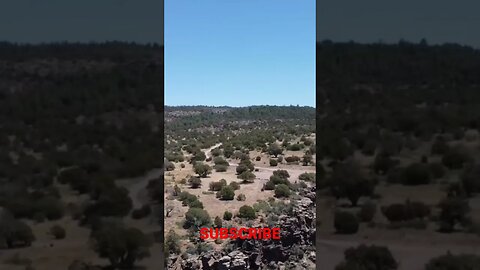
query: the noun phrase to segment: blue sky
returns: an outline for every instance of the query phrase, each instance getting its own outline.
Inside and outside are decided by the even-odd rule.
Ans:
[[[276,105],[300,105],[315,106],[315,0],[165,0],[165,105],[206,105],[221,106]]]

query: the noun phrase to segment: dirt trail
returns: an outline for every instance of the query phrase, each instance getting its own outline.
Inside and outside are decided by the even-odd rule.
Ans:
[[[149,181],[156,178],[160,177],[163,173],[163,169],[156,168],[148,172],[143,176],[132,178],[116,180],[118,184],[124,187],[129,191],[129,195],[132,200],[134,208],[138,208],[148,202],[148,198],[146,192],[146,187]]]
[[[218,143],[213,146],[207,149],[203,149],[205,150],[205,152],[207,158],[212,157],[211,151],[216,148],[222,145],[222,143]]]

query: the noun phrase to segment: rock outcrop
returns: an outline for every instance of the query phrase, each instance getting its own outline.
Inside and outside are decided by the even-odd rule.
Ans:
[[[295,201],[294,206],[290,215],[280,215],[275,226],[281,228],[280,235],[280,240],[273,240],[239,239],[233,240],[230,244],[230,251],[210,251],[197,255],[187,255],[187,258],[179,256],[174,256],[169,258],[168,269],[183,270],[204,270],[208,269],[215,270],[280,269],[315,269],[315,235],[316,225],[315,202],[316,196],[315,189],[312,188],[305,191],[301,199]]]

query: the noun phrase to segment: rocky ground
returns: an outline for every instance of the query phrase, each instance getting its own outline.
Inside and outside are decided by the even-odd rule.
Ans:
[[[315,251],[315,236],[316,226],[315,202],[316,196],[315,189],[313,186],[305,196],[295,202],[292,216],[283,215],[279,217],[277,227],[281,228],[281,240],[253,240],[255,239],[243,240],[237,239],[231,243],[233,251],[224,250],[220,251],[211,251],[198,255],[170,256],[168,263],[168,269],[178,270],[201,269],[215,269],[222,270],[231,269],[235,270],[252,269],[315,269],[316,254]]]

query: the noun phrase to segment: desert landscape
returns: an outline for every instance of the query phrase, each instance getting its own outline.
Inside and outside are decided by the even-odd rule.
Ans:
[[[160,202],[152,199],[156,189],[163,193],[163,187],[154,183],[163,183],[163,92],[163,46],[121,42],[100,43],[48,43],[36,45],[7,43],[0,44],[0,269],[16,270],[89,269],[154,269],[163,264],[163,223]]]
[[[480,183],[479,156],[480,100],[478,68],[480,64],[478,49],[455,44],[429,45],[424,41],[417,43],[401,41],[396,44],[371,43],[367,44],[334,42],[325,41],[317,44],[317,218],[317,269],[347,270],[352,269],[418,270],[463,269],[480,269]]]
[[[165,140],[165,235],[168,269],[272,269],[290,268],[301,269],[315,269],[315,248],[313,243],[315,232],[315,140],[315,109],[308,107],[256,106],[241,108],[192,106],[188,107],[166,107]],[[249,227],[281,227],[283,241],[263,240],[230,240],[212,239],[200,240],[198,230],[202,227],[230,228]],[[303,225],[297,220],[304,217]],[[289,239],[295,232],[296,238]]]

